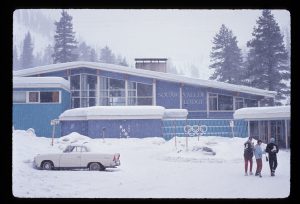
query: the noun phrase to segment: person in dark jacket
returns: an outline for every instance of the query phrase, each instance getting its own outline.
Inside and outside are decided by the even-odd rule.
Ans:
[[[247,172],[248,168],[248,163],[250,163],[250,175],[253,175],[252,171],[253,159],[252,161],[253,153],[254,145],[252,141],[252,137],[248,137],[250,138],[244,143],[244,153],[245,169],[245,176],[249,175],[248,174]]]
[[[275,139],[273,138],[271,138],[269,143],[268,143],[265,151],[268,153],[269,157],[269,163],[271,174],[271,176],[275,176],[275,171],[277,167],[278,163],[277,162],[277,154],[279,150],[278,146],[275,143]]]

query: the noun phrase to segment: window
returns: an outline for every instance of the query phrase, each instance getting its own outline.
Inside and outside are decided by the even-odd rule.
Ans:
[[[100,85],[99,96],[100,94],[99,101],[100,105],[125,105],[125,80],[114,79],[110,78],[100,77]]]
[[[29,103],[38,103],[39,101],[39,92],[29,92]]]
[[[209,110],[218,110],[218,104],[217,106],[218,102],[218,95],[216,94],[209,93]]]
[[[137,105],[152,105],[152,85],[147,84],[137,83]]]
[[[40,103],[58,103],[59,101],[59,92],[57,91],[53,92],[40,92]]]
[[[236,97],[235,100],[235,110],[239,109],[244,107],[244,102],[243,98],[240,98]]]
[[[245,107],[258,107],[258,103],[257,100],[249,99],[244,99],[245,105]]]
[[[233,98],[232,96],[218,95],[218,110],[233,110]]]
[[[231,96],[221,95],[219,94],[209,93],[209,110],[211,111],[215,111],[220,110],[218,111],[229,110],[233,110],[233,97]]]
[[[24,91],[13,91],[13,103],[26,103],[26,92]]]
[[[153,94],[152,85],[153,84],[146,84],[134,82],[130,82],[129,80],[128,85],[128,105],[152,105]]]

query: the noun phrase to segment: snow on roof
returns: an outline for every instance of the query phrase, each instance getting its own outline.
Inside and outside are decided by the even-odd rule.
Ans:
[[[185,109],[166,109],[164,113],[164,114],[163,118],[166,119],[175,119],[173,118],[180,119],[186,119],[187,115],[188,115],[188,111]]]
[[[273,106],[271,107],[257,107],[243,108],[236,110],[233,116],[234,116],[234,119],[238,119],[255,120],[268,119],[272,120],[279,119],[289,119],[290,117],[290,106]]]
[[[65,89],[69,91],[70,89],[70,82],[61,77],[13,77],[13,88],[61,88]]]
[[[13,72],[14,76],[29,76],[37,74],[45,73],[63,70],[76,68],[80,67],[84,67],[102,70],[121,73],[144,77],[152,78],[169,81],[202,86],[216,88],[225,90],[241,92],[245,93],[258,95],[268,97],[274,97],[277,92],[259,89],[240,85],[235,85],[227,83],[215,81],[196,78],[186,77],[185,76],[168,73],[159,72],[147,70],[139,69],[132,68],[124,66],[104,63],[94,62],[77,61],[75,62],[71,62],[55,64],[43,66],[36,67],[20,70]]]
[[[92,106],[94,107],[79,108],[71,109],[66,111],[62,113],[59,117],[60,120],[79,120],[100,119],[107,119],[105,120],[114,119],[162,119],[165,111],[165,108],[160,106]]]

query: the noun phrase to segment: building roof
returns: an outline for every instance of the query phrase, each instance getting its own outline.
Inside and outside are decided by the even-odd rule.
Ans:
[[[270,107],[255,107],[243,108],[236,110],[234,114],[233,115],[234,119],[256,120],[275,120],[286,119],[290,119],[290,106],[274,106]]]
[[[60,88],[64,89],[68,91],[70,90],[70,85],[69,81],[61,77],[13,77],[13,88]]]
[[[240,85],[235,85],[227,83],[210,80],[206,80],[197,78],[187,77],[180,75],[172,74],[140,69],[133,68],[119,65],[103,63],[95,62],[75,61],[77,62],[72,62],[62,63],[36,67],[15,71],[13,73],[14,76],[30,76],[38,74],[77,68],[79,67],[83,67],[102,70],[106,71],[115,72],[156,79],[193,85],[202,86],[220,89],[239,92],[257,95],[268,97],[274,97],[276,94],[276,92],[259,89]]]
[[[124,119],[162,119],[166,108],[159,106],[91,106],[93,107],[78,108],[67,110],[60,115],[59,118],[61,120],[87,120],[96,119],[101,120]]]

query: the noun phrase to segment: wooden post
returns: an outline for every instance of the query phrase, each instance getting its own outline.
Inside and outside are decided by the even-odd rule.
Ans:
[[[51,144],[53,147],[54,142],[54,138],[55,130],[55,123],[53,126],[52,138],[52,142]]]

